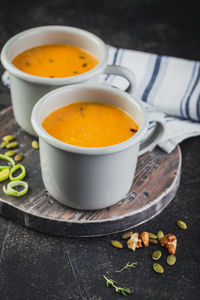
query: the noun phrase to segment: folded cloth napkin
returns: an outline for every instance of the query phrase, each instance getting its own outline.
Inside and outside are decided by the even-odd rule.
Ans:
[[[143,101],[145,107],[151,105],[157,110],[165,114],[167,128],[166,133],[159,144],[162,149],[169,153],[182,141],[190,137],[200,135],[200,107],[200,62],[177,58],[164,56],[119,48],[109,47],[109,64],[121,65],[126,67],[133,71],[135,74],[137,82],[136,90],[134,97]],[[106,83],[126,90],[128,83],[124,78],[112,75],[108,75],[105,77]]]

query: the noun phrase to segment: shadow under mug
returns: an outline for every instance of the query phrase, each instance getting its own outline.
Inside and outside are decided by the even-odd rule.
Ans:
[[[40,155],[42,176],[44,184],[49,193],[58,201],[72,208],[88,210],[92,210],[104,208],[112,205],[122,199],[129,191],[133,181],[137,160],[139,155],[152,150],[163,135],[165,130],[165,119],[161,114],[154,111],[145,111],[142,102],[135,99],[129,94],[109,86],[97,85],[80,85],[82,84],[60,88],[49,93],[39,100],[34,107],[32,114],[32,124],[35,131],[39,137],[40,147]],[[134,136],[123,142],[112,146],[94,148],[74,146],[60,141],[48,134],[41,125],[45,117],[53,111],[59,108],[75,102],[98,102],[113,105],[118,107],[129,113],[139,125],[139,130]],[[155,129],[150,136],[145,138],[149,122],[155,121]]]
[[[93,34],[84,30],[76,28],[64,26],[45,26],[41,27],[38,27],[21,32],[10,39],[4,46],[1,53],[1,61],[5,69],[7,70],[3,77],[9,79],[10,83],[11,97],[15,118],[18,124],[27,132],[32,135],[36,135],[31,124],[31,113],[34,106],[39,99],[47,93],[59,87],[75,84],[86,83],[99,83],[101,79],[99,75],[106,74],[112,74],[121,76],[125,78],[129,81],[129,85],[128,92],[133,93],[135,89],[135,75],[128,69],[122,66],[108,65],[108,48],[102,40]],[[85,49],[94,55],[99,61],[98,65],[89,71],[79,75],[63,78],[48,78],[30,75],[18,69],[12,64],[12,60],[20,53],[28,49],[44,44],[61,44],[59,43],[70,44]]]

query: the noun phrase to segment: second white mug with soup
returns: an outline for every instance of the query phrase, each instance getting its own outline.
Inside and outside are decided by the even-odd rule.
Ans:
[[[128,69],[120,66],[108,65],[108,51],[107,47],[103,41],[92,33],[76,28],[64,26],[45,26],[27,30],[16,35],[9,40],[2,49],[1,56],[1,62],[9,74],[12,103],[15,117],[17,122],[24,130],[30,134],[35,135],[35,131],[33,129],[31,123],[31,114],[33,107],[40,98],[50,91],[59,87],[75,84],[86,83],[96,83],[100,82],[100,75],[105,74],[115,74],[126,78],[129,82],[129,92],[133,93],[135,89],[135,75]],[[98,64],[90,70],[81,74],[62,78],[50,78],[28,74],[18,68],[12,63],[15,57],[24,51],[35,47],[50,44],[66,44],[75,46],[84,49],[93,55],[98,60]]]
[[[122,199],[129,190],[132,184],[137,161],[139,155],[151,150],[155,147],[165,131],[165,119],[161,114],[153,111],[145,111],[141,102],[135,99],[130,95],[118,89],[112,87],[100,85],[81,85],[79,84],[54,90],[46,95],[35,104],[32,114],[32,121],[33,127],[39,137],[40,147],[40,155],[42,176],[44,184],[49,193],[58,201],[72,208],[90,210],[105,208],[112,205]],[[81,103],[90,103],[103,104],[114,106],[118,109],[122,110],[126,113],[135,121],[138,126],[135,134],[123,141],[106,143],[106,139],[105,128],[100,132],[97,125],[91,127],[96,129],[96,133],[103,140],[105,135],[105,143],[91,146],[84,146],[80,141],[74,145],[70,142],[63,142],[59,136],[51,135],[49,131],[45,129],[44,122],[49,115],[66,106]],[[81,122],[77,122],[77,126],[72,128],[74,134],[78,131],[82,131],[82,135],[88,134],[87,128],[86,124],[90,122],[86,109],[84,117],[85,121],[84,126],[81,127]],[[155,129],[151,135],[145,138],[148,127],[150,121],[156,121]],[[54,134],[56,127],[62,118],[55,119]],[[60,132],[68,130],[68,125],[63,128],[59,128]],[[99,117],[103,122],[107,123],[107,117],[103,118]],[[64,118],[68,117],[65,112]]]

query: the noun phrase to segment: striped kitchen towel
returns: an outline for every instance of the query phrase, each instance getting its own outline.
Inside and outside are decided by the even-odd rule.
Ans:
[[[177,58],[152,54],[131,50],[109,47],[109,64],[122,65],[132,70],[136,74],[137,85],[134,97],[142,100],[145,104],[153,106],[157,110],[164,113],[165,115],[167,127],[166,133],[159,145],[164,150],[169,153],[183,140],[195,136],[200,135],[200,62]],[[126,88],[128,84],[126,80],[118,76],[108,75],[105,78],[107,84],[115,86],[124,89]]]

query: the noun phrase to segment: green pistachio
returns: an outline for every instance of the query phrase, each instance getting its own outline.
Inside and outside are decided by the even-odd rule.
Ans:
[[[15,155],[16,151],[12,150],[8,151],[3,154],[10,157]]]
[[[39,149],[39,145],[38,141],[34,140],[33,142],[32,140],[32,148],[37,149]]]
[[[181,229],[186,230],[187,229],[187,225],[184,221],[178,220],[177,222],[177,226]]]
[[[160,273],[160,274],[164,273],[164,271],[163,267],[159,264],[158,263],[154,263],[153,266],[153,268],[156,273]]]
[[[174,255],[169,255],[167,258],[167,264],[171,266],[175,264],[176,260],[176,256]]]
[[[123,239],[127,239],[130,238],[133,233],[134,232],[129,231],[131,232],[126,232],[122,234],[121,238]]]
[[[123,248],[123,247],[122,243],[116,240],[111,240],[112,247],[113,246],[117,248]]]
[[[157,239],[157,235],[154,234],[150,232],[148,232],[149,238],[153,239]]]
[[[155,260],[159,260],[162,255],[162,252],[159,250],[157,250],[153,252],[152,255],[152,259]]]
[[[159,241],[164,237],[164,235],[163,231],[158,231],[157,233],[157,237]]]
[[[6,146],[7,149],[15,148],[18,147],[19,143],[18,145],[18,142],[14,141],[15,142],[8,143]]]

